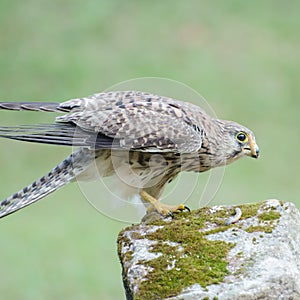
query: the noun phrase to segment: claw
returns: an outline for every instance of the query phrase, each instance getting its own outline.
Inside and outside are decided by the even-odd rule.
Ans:
[[[185,210],[187,210],[189,213],[191,211],[189,207],[188,206],[184,206]]]
[[[189,207],[182,204],[180,204],[177,209],[179,211],[183,211],[188,210],[186,211],[190,212],[190,208]]]
[[[174,215],[172,211],[169,211],[167,215],[168,216],[172,218],[173,220],[174,216]]]

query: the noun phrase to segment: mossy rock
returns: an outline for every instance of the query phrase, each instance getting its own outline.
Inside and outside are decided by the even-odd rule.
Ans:
[[[237,244],[242,235],[249,238],[253,247],[258,247],[266,236],[271,234],[278,224],[282,214],[286,211],[283,207],[284,203],[270,199],[268,202],[249,204],[238,206],[242,211],[242,218],[236,223],[225,227],[225,220],[231,215],[235,208],[222,206],[207,208],[203,208],[187,213],[176,214],[173,219],[155,221],[145,224],[133,225],[120,232],[118,240],[118,250],[123,270],[124,285],[127,292],[127,299],[164,299],[175,297],[187,289],[195,285],[200,286],[204,293],[202,298],[212,299],[218,295],[204,294],[209,287],[218,285],[234,278],[242,278],[253,265],[252,257],[240,249]]]

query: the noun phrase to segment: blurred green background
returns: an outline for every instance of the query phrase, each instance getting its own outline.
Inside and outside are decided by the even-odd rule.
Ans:
[[[0,101],[61,101],[101,91],[121,81],[144,76],[166,77],[185,83],[202,94],[221,118],[234,120],[248,126],[254,131],[261,150],[261,160],[244,159],[227,168],[220,189],[211,204],[226,204],[259,201],[270,198],[292,201],[300,208],[299,192],[300,100],[299,72],[300,68],[300,1],[295,1],[173,1],[82,1],[78,0],[52,1],[30,0],[24,1],[0,0]],[[117,258],[116,243],[117,234],[126,224],[111,219],[97,212],[85,199],[77,185],[73,184],[49,196],[39,203],[1,220],[0,229],[1,242],[0,294],[3,299],[125,299],[121,279],[121,269]],[[45,173],[70,152],[68,148],[22,143],[1,139],[0,171],[0,199],[3,199]],[[0,111],[1,125],[52,122],[55,115]]]

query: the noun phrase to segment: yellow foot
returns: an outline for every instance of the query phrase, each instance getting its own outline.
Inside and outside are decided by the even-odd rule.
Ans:
[[[154,210],[153,209],[163,216],[173,216],[173,213],[176,212],[180,212],[185,210],[190,211],[190,209],[186,206],[182,204],[178,205],[170,205],[164,204],[160,202],[155,198],[148,194],[146,191],[142,190],[140,193],[141,196],[144,201],[149,203],[153,206],[148,209],[148,213],[150,210],[150,212]]]

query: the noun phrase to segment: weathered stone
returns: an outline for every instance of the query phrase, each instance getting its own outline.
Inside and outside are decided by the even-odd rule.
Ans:
[[[291,203],[283,203],[277,200],[268,200],[262,203],[238,206],[242,209],[242,219],[226,227],[225,223],[233,208],[222,206],[201,209],[188,213],[177,214],[173,219],[156,221],[152,223],[133,225],[120,232],[118,240],[118,249],[123,271],[123,280],[127,299],[170,299],[174,300],[185,299],[231,299],[300,299],[300,214],[297,208]]]

